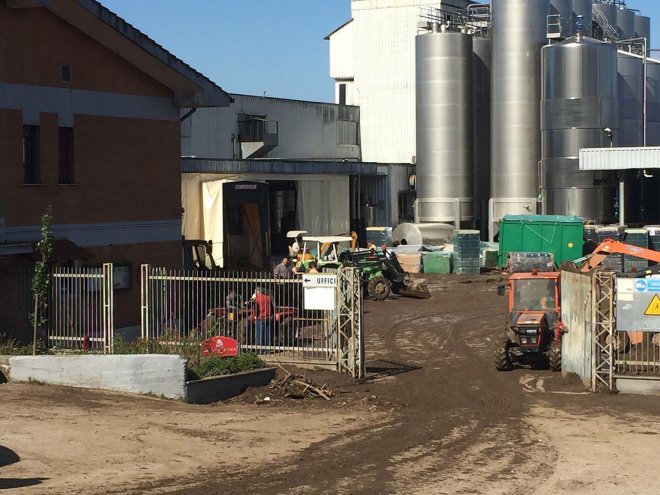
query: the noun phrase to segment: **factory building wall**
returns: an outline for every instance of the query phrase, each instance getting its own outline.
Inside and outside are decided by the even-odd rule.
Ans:
[[[182,155],[216,159],[232,159],[249,158],[240,154],[239,127],[238,122],[242,115],[262,116],[270,133],[275,131],[277,122],[278,145],[261,158],[271,158],[305,160],[334,160],[339,159],[360,160],[359,120],[360,116],[358,107],[336,105],[332,104],[233,94],[234,102],[227,108],[217,108],[199,109],[183,122],[181,131]]]
[[[331,59],[330,74],[340,85],[353,65],[354,83],[350,84],[351,103],[360,106],[362,153],[364,161],[384,163],[414,163],[416,151],[415,118],[415,38],[422,8],[440,7],[443,2],[439,0],[352,0],[353,21],[329,36]],[[452,0],[445,5],[464,6],[469,3],[462,0]],[[352,45],[348,42],[352,37]]]

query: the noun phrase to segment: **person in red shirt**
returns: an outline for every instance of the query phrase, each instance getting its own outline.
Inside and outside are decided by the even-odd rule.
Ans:
[[[256,319],[256,346],[272,346],[272,332],[271,319],[273,315],[273,310],[271,297],[268,294],[264,293],[261,287],[257,287],[251,299],[255,305]],[[264,353],[265,349],[257,349],[258,354]]]

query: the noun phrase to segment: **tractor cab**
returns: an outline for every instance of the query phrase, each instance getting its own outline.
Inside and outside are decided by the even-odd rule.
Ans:
[[[498,369],[510,369],[513,360],[528,363],[546,357],[552,370],[558,370],[561,365],[561,324],[559,272],[533,272],[515,273],[510,276],[508,282],[508,325],[505,343],[498,347],[496,362]]]
[[[318,237],[303,237],[303,249],[299,256],[297,267],[297,271],[308,271],[310,261],[316,261],[318,271],[337,271],[341,264],[340,257],[341,253],[351,249],[352,236],[322,236]]]

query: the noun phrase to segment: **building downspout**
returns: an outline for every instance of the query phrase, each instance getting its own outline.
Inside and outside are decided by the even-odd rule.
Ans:
[[[195,107],[193,107],[185,114],[180,118],[180,123],[184,122],[186,120],[194,114],[197,110],[197,108]]]

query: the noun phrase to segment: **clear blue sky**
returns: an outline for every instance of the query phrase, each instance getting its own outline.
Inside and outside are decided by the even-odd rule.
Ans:
[[[264,91],[269,96],[318,101],[334,101],[333,84],[328,74],[328,43],[323,38],[350,18],[350,0],[100,0],[103,4],[221,86],[228,92],[261,95]],[[660,0],[627,0],[627,5],[652,18],[652,46],[660,48]],[[660,58],[660,52],[654,52],[654,58]]]
[[[350,0],[99,0],[104,5],[229,92],[261,95],[265,91],[268,96],[318,101],[334,101],[333,81],[329,78],[328,61],[328,43],[323,38],[350,18]]]

